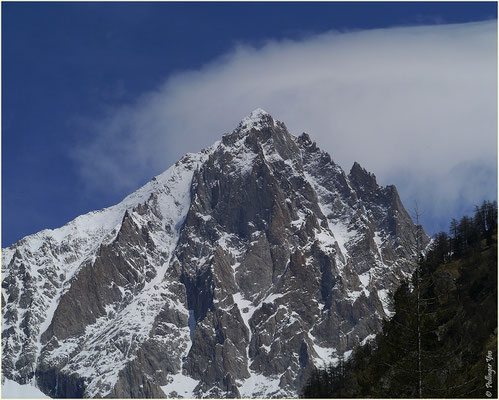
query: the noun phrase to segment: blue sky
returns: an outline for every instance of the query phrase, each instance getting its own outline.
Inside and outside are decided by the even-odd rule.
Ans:
[[[497,79],[490,74],[497,69],[496,2],[449,3],[131,3],[2,3],[2,247],[45,228],[56,228],[85,212],[110,206],[171,165],[181,154],[210,145],[254,108],[262,107],[286,123],[294,134],[305,129],[348,172],[354,159],[377,175],[379,184],[396,184],[408,210],[416,199],[424,207],[423,226],[429,233],[447,229],[448,219],[471,213],[473,205],[497,194],[497,94]],[[404,151],[415,146],[400,129],[401,124],[387,125],[385,111],[400,103],[400,92],[408,93],[407,107],[393,112],[394,120],[416,118],[431,120],[431,125],[421,125],[423,143],[410,162]],[[348,76],[327,93],[331,76],[325,71],[337,68],[339,76],[358,67],[358,75]],[[442,156],[446,164],[433,163],[439,146],[451,137],[453,152]],[[412,72],[404,62],[414,56],[426,63]],[[435,105],[424,110],[429,95],[442,103],[442,111],[434,113]],[[320,59],[324,69],[316,71],[314,65],[301,62],[309,57]],[[342,99],[345,105],[360,105],[364,118],[356,118],[354,106],[342,111]],[[294,82],[275,83],[283,70]],[[477,135],[484,147],[476,147],[468,138]],[[307,109],[318,98],[323,108]],[[320,76],[324,81],[307,83],[311,76]],[[341,110],[333,120],[325,117],[335,114],[330,110]],[[297,77],[304,77],[302,87],[296,86]],[[380,153],[391,145],[390,157]],[[454,82],[464,85],[453,94]],[[455,132],[438,139],[440,131]],[[379,107],[371,116],[372,105]]]

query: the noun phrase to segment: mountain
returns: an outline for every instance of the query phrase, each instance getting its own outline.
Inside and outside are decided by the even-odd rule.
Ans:
[[[382,329],[382,321],[391,315],[389,294],[414,269],[415,226],[402,205],[395,186],[379,187],[374,176],[356,162],[348,175],[304,133],[295,138],[284,125],[259,108],[243,119],[235,130],[201,153],[185,155],[174,165],[115,206],[81,216],[61,228],[29,235],[2,252],[2,376],[22,384],[34,384],[50,397],[296,397],[312,368],[350,353],[355,345],[366,342]]]

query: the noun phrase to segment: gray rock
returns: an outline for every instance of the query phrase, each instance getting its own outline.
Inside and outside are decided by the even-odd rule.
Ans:
[[[348,175],[305,134],[294,138],[283,124],[262,111],[256,111],[215,146],[195,155],[188,155],[116,207],[92,213],[70,223],[62,240],[48,231],[21,240],[2,254],[3,370],[6,377],[21,383],[36,382],[43,391],[53,397],[101,397],[160,398],[168,396],[225,397],[294,397],[314,368],[341,356],[373,333],[377,333],[390,313],[389,293],[414,269],[415,226],[403,206],[394,186],[379,187],[375,176],[355,163]],[[113,224],[104,222],[103,214],[116,219]]]

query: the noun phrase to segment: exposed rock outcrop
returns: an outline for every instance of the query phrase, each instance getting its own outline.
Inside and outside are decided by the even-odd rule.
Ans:
[[[294,138],[281,123],[262,110],[256,110],[212,147],[197,154],[190,154],[116,206],[79,217],[61,229],[30,235],[2,252],[3,374],[19,383],[34,383],[52,397],[295,397],[311,369],[345,354],[372,333],[379,331],[383,320],[390,315],[388,295],[413,268],[415,227],[393,186],[379,187],[374,176],[355,163],[348,175],[305,134]]]

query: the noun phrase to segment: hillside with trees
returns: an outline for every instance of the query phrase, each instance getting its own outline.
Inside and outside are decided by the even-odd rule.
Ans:
[[[460,221],[451,221],[449,234],[442,232],[436,235],[425,257],[418,251],[419,257],[415,261],[415,271],[410,280],[403,282],[393,297],[394,316],[384,322],[383,330],[375,339],[354,351],[348,361],[340,360],[338,364],[315,370],[302,390],[302,398],[352,398],[379,397],[404,398],[497,398],[497,270],[497,203],[484,201],[481,206],[477,206],[473,217],[464,216]]]

